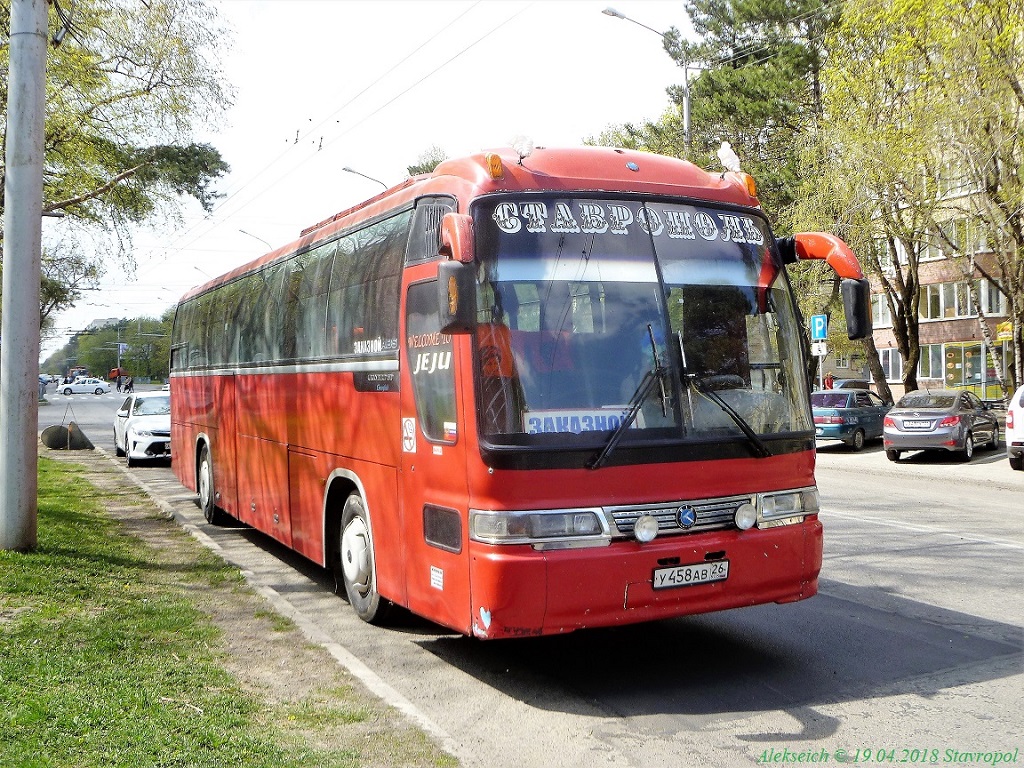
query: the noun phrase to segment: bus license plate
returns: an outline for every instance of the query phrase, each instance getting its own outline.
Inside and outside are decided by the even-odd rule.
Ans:
[[[662,589],[709,583],[726,580],[729,572],[729,560],[711,562],[655,569],[653,573],[652,585],[654,589]]]

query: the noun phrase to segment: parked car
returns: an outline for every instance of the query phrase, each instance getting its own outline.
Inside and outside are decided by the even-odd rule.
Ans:
[[[114,420],[114,430],[115,452],[117,456],[124,456],[129,467],[133,466],[138,461],[157,459],[169,459],[171,455],[170,440],[170,396],[156,391],[129,395],[117,410]]]
[[[833,389],[870,389],[870,381],[863,379],[834,379]]]
[[[100,394],[109,393],[112,389],[110,383],[98,378],[90,377],[78,377],[73,382],[58,384],[57,391],[65,395],[88,393]]]
[[[1006,417],[1006,423],[1005,436],[1008,460],[1011,468],[1015,470],[1024,470],[1024,386],[1020,386],[1010,399]]]
[[[883,421],[890,408],[877,394],[866,389],[833,389],[813,392],[811,398],[816,440],[840,440],[856,451],[862,450],[865,441],[882,437],[883,431]]]
[[[1000,432],[998,418],[973,392],[952,390],[919,390],[905,394],[885,417],[883,438],[886,455],[891,461],[898,461],[902,452],[910,450],[941,450],[957,452],[964,461],[971,460],[976,445],[985,445],[994,450],[999,447]]]

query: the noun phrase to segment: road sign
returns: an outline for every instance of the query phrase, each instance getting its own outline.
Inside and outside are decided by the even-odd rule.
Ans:
[[[826,341],[816,341],[811,343],[811,355],[819,357],[824,357],[828,354]]]
[[[828,323],[826,315],[813,315],[810,319],[811,341],[821,341],[827,339],[827,327]]]

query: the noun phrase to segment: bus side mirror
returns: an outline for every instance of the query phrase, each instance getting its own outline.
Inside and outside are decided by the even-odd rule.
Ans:
[[[443,216],[441,224],[441,244],[440,253],[457,262],[469,264],[473,262],[475,257],[474,246],[473,219],[467,214],[449,212]]]
[[[471,332],[475,328],[476,312],[476,270],[473,264],[456,261],[447,261],[439,263],[438,276],[440,333],[450,334]]]
[[[859,263],[849,246],[839,238],[830,234],[818,232],[796,233],[792,238],[778,240],[777,244],[783,260],[788,263],[796,259],[811,259],[824,260],[842,280],[841,287],[848,337],[852,340],[867,338],[872,332],[872,325],[870,307],[870,284],[864,276]]]
[[[847,278],[841,281],[841,289],[848,337],[852,340],[867,338],[872,332],[872,321],[870,309],[870,285],[868,280],[864,278],[859,279]]]

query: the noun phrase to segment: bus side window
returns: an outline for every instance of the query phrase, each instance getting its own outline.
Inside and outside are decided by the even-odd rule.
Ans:
[[[406,307],[406,345],[419,425],[423,435],[431,441],[453,443],[457,440],[456,427],[457,420],[452,336],[438,333],[440,326],[440,314],[437,302],[437,281],[429,281],[409,286]]]

